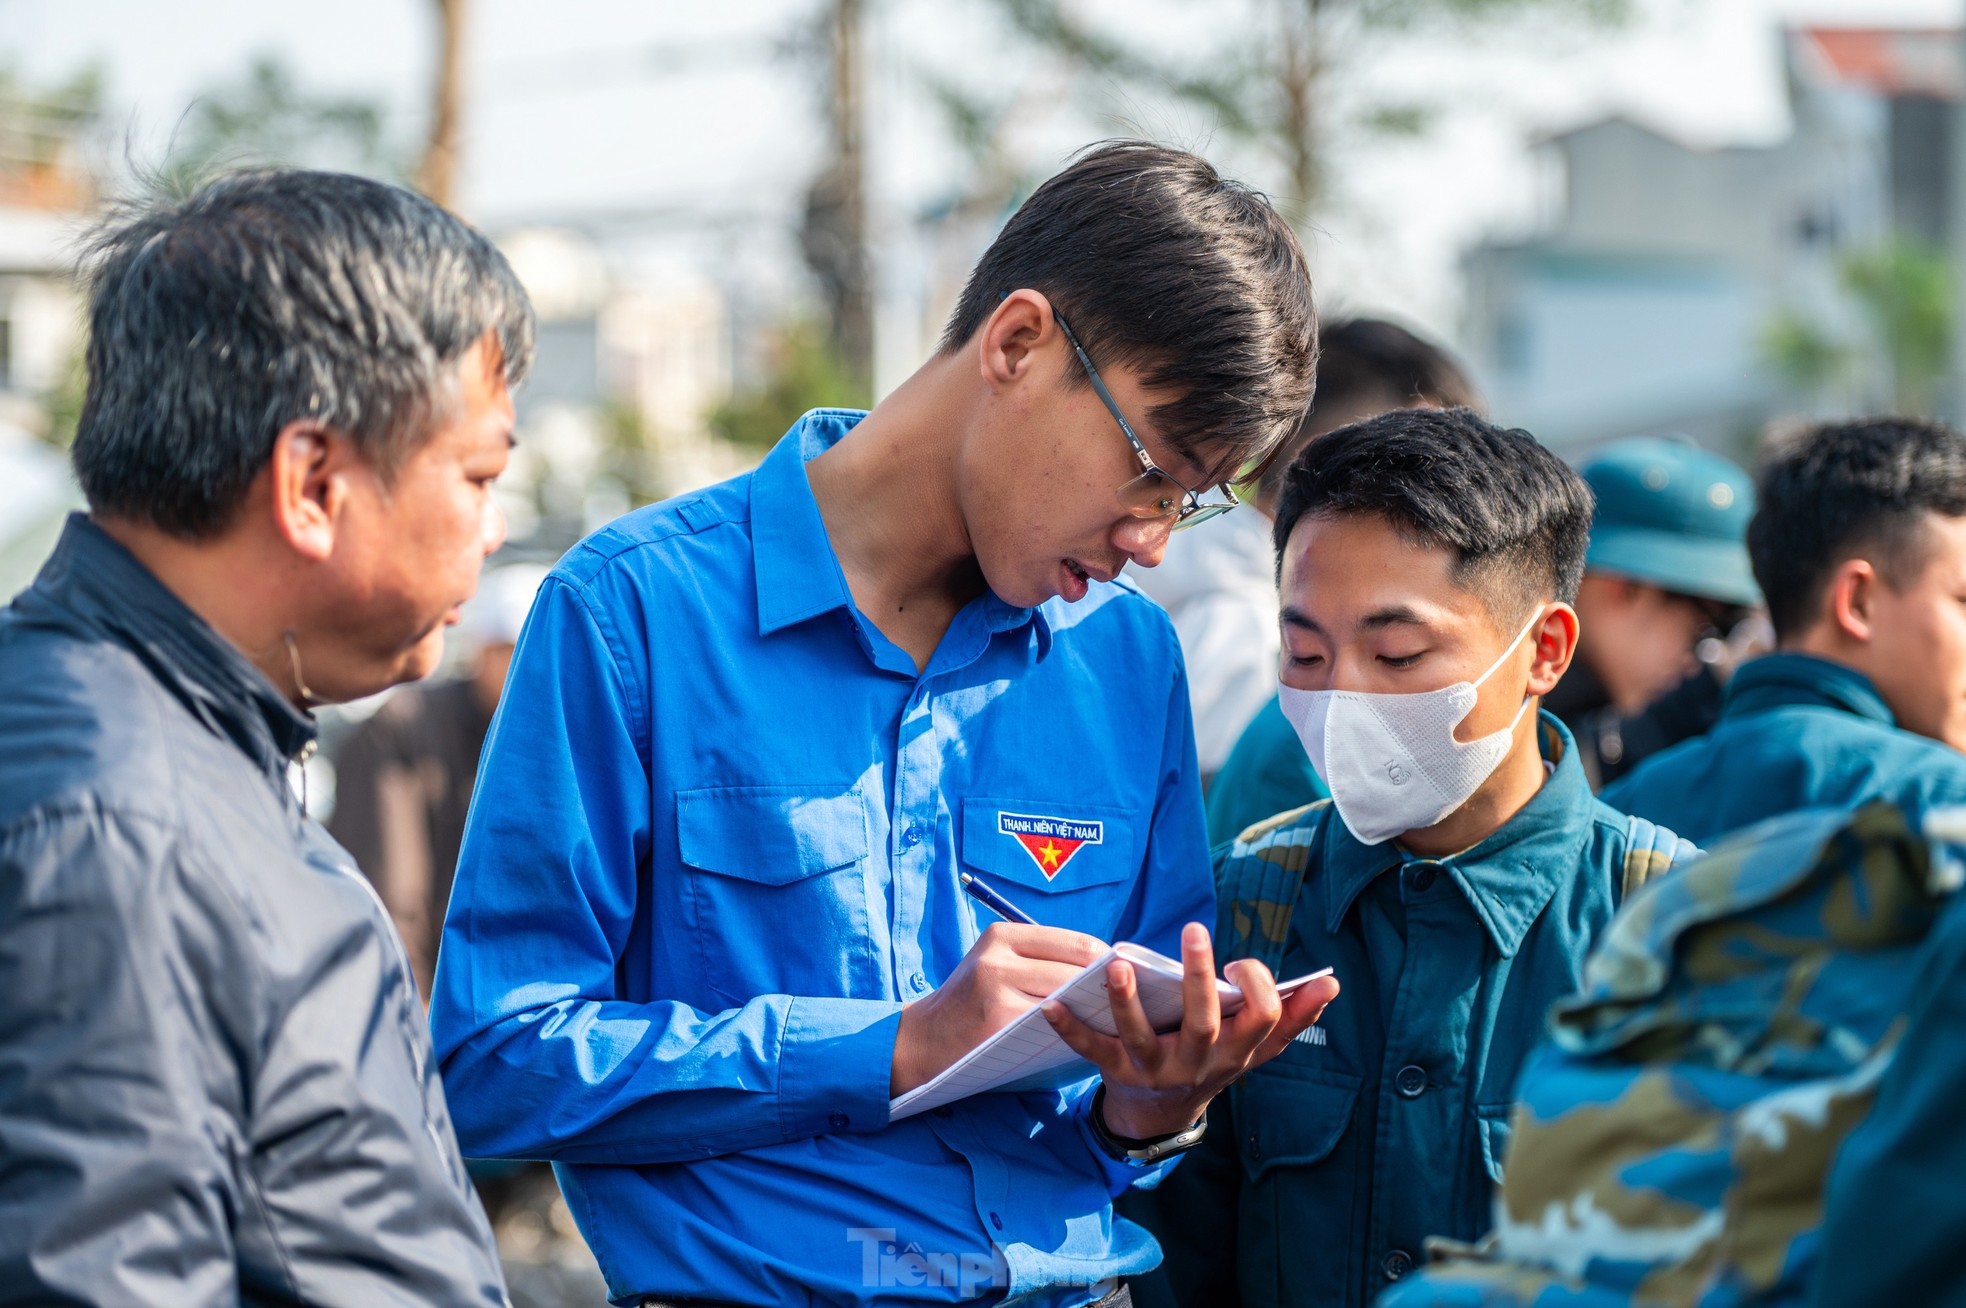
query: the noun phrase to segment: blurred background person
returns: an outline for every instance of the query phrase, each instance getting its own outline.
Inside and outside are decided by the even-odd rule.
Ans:
[[[462,676],[400,689],[346,737],[335,760],[336,804],[328,828],[374,884],[402,938],[421,996],[428,1002],[438,943],[483,744],[502,691],[513,650],[546,568],[530,564],[511,564],[487,572],[476,596],[464,607],[456,636],[464,652]]]
[[[1277,661],[1280,649],[1272,520],[1285,469],[1311,439],[1378,413],[1406,407],[1453,407],[1478,405],[1477,394],[1463,369],[1442,348],[1393,323],[1369,317],[1334,321],[1323,328],[1316,389],[1309,415],[1255,488],[1251,514],[1228,514],[1183,535],[1154,570],[1130,569],[1128,576],[1171,612],[1187,663],[1199,756],[1210,801],[1209,839],[1217,844],[1253,821],[1323,795],[1323,788],[1277,705]]]
[[[1627,812],[1666,824],[1703,846],[1750,823],[1805,807],[1853,807],[1881,799],[1900,807],[1915,824],[1931,808],[1966,803],[1966,527],[1966,437],[1939,423],[1889,417],[1813,426],[1779,443],[1758,474],[1758,507],[1748,529],[1748,545],[1777,639],[1776,651],[1744,665],[1729,684],[1721,716],[1711,731],[1651,757],[1606,791],[1607,801]]]
[[[1752,481],[1735,463],[1680,440],[1636,438],[1609,444],[1588,459],[1580,471],[1596,497],[1590,545],[1576,606],[1582,628],[1577,658],[1545,706],[1572,729],[1594,788],[1602,788],[1648,756],[1709,729],[1719,716],[1724,684],[1737,660],[1767,645],[1753,611],[1761,599],[1750,567],[1745,538],[1754,503]]]

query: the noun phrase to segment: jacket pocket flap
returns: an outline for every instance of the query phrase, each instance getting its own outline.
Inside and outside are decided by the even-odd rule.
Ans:
[[[1497,1184],[1502,1182],[1508,1147],[1512,1134],[1513,1105],[1478,1106],[1476,1110],[1479,1123],[1483,1163],[1490,1179]]]
[[[843,788],[786,786],[721,787],[679,791],[676,795],[676,817],[681,859],[688,866],[761,884],[784,885],[851,865],[868,856],[869,842],[865,804],[858,784]]]
[[[1115,807],[973,798],[963,801],[962,861],[991,877],[1042,890],[1063,891],[1126,880],[1136,872],[1132,813]]]
[[[1248,1074],[1238,1088],[1234,1116],[1239,1133],[1237,1144],[1247,1174],[1253,1182],[1273,1167],[1304,1166],[1321,1162],[1330,1155],[1351,1123],[1360,1086],[1360,1079],[1329,1071],[1313,1077],[1272,1067]]]

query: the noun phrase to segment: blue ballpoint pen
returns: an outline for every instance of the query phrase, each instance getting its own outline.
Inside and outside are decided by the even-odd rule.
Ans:
[[[964,891],[1006,920],[1015,923],[1027,925],[1037,925],[1037,921],[1013,905],[989,886],[967,872],[959,873],[959,880]]]

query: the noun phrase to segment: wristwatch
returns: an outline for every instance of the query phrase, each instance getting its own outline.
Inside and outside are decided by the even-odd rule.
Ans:
[[[1089,1109],[1090,1124],[1093,1136],[1103,1151],[1116,1160],[1137,1166],[1146,1167],[1192,1148],[1202,1140],[1207,1128],[1207,1110],[1191,1125],[1179,1131],[1145,1140],[1120,1137],[1109,1132],[1102,1111],[1107,1086],[1102,1083],[1096,1091]]]

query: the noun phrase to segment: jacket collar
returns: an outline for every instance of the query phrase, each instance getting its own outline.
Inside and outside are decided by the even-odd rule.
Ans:
[[[287,767],[318,734],[314,719],[296,708],[242,653],[174,595],[138,559],[82,513],[69,517],[57,547],[39,573],[31,591],[38,597],[131,649],[152,673],[209,730],[232,741],[285,790]]]
[[[1810,655],[1795,653],[1774,653],[1744,663],[1731,677],[1723,707],[1723,717],[1741,716],[1785,707],[1804,706],[1829,707],[1895,726],[1894,715],[1867,676],[1847,666]]]
[[[751,486],[751,519],[759,631],[761,637],[836,609],[852,610],[852,600],[803,465],[834,445],[866,415],[860,410],[819,409],[805,414],[769,453],[753,475]],[[980,615],[985,633],[1007,631],[1028,624],[1034,629],[1039,659],[1049,650],[1052,632],[1041,610],[1015,607],[986,592]]]
[[[1538,715],[1538,743],[1543,759],[1554,769],[1527,804],[1492,834],[1469,849],[1438,859],[1423,859],[1390,840],[1374,847],[1361,844],[1334,813],[1325,823],[1323,859],[1328,931],[1335,933],[1360,893],[1376,876],[1410,862],[1431,862],[1443,868],[1459,887],[1503,957],[1514,957],[1527,933],[1559,886],[1577,874],[1582,848],[1590,836],[1592,797],[1569,730],[1550,713]]]

